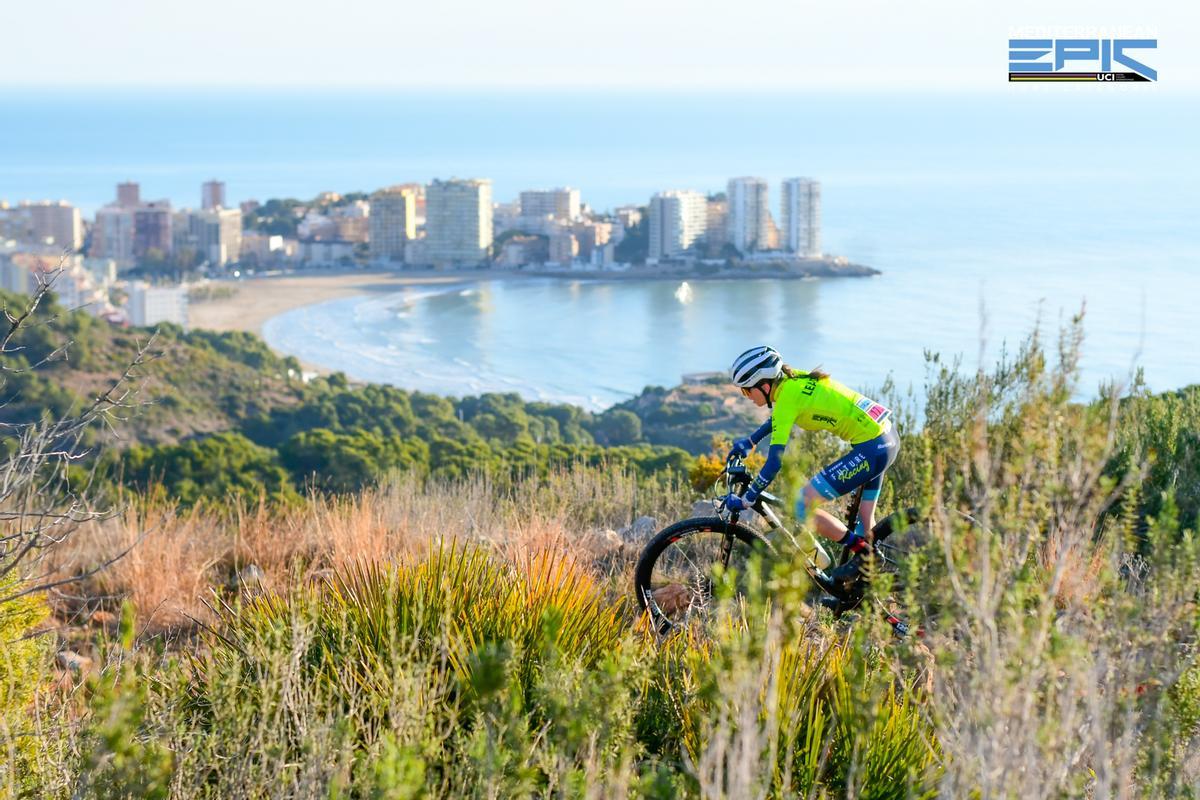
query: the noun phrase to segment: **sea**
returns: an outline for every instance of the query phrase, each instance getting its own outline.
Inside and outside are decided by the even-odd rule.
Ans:
[[[989,368],[1037,331],[1053,352],[1060,329],[1082,313],[1084,337],[1079,396],[1095,396],[1104,383],[1127,384],[1137,372],[1153,391],[1200,383],[1200,97],[1156,85],[1005,86],[977,95],[893,89],[874,93],[656,92],[398,92],[342,90],[0,90],[0,199],[67,199],[90,213],[113,198],[118,181],[139,181],[143,197],[196,207],[203,180],[223,179],[229,200],[310,197],[321,191],[366,191],[396,183],[454,177],[491,177],[496,201],[513,200],[522,189],[573,185],[597,211],[646,201],[658,189],[723,191],[730,176],[766,177],[777,209],[781,179],[801,175],[821,181],[822,250],[881,270],[877,278],[798,281],[606,281],[563,279],[473,282],[343,299],[294,310],[268,321],[263,334],[274,348],[357,378],[450,395],[512,390],[529,399],[575,402],[596,411],[632,396],[648,385],[674,385],[686,373],[723,370],[739,351],[762,342],[775,345],[800,369],[820,365],[845,382],[868,391],[890,381],[920,398],[935,375],[931,358],[971,371]]]

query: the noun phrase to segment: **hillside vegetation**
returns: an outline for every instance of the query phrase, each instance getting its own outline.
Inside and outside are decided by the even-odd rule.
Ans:
[[[58,417],[84,404],[111,382],[149,341],[150,358],[135,374],[141,388],[138,405],[118,427],[91,430],[92,444],[107,446],[102,472],[113,481],[144,490],[155,484],[185,503],[232,498],[294,502],[308,489],[343,492],[369,487],[391,470],[413,470],[441,479],[482,472],[500,478],[572,463],[632,465],[642,474],[685,474],[691,461],[684,449],[647,440],[640,418],[621,409],[597,415],[569,405],[525,401],[511,393],[453,399],[381,385],[353,385],[340,373],[303,383],[298,362],[277,356],[255,335],[238,332],[185,331],[166,324],[157,330],[113,328],[81,312],[69,313],[51,303],[42,304],[13,363],[18,367],[39,363],[69,343],[69,350],[40,369],[15,373],[6,388],[11,400],[0,409],[0,423],[20,424],[47,415]],[[8,308],[24,307],[22,298],[0,291],[0,301]],[[686,442],[707,448],[712,433],[705,432],[702,444],[694,436]]]
[[[886,483],[882,509],[919,506],[929,520],[907,535],[916,549],[901,591],[881,581],[857,617],[836,619],[817,609],[798,553],[749,564],[747,576],[716,576],[714,614],[665,640],[645,629],[630,599],[631,567],[648,535],[713,493],[682,482],[686,452],[632,444],[615,460],[597,441],[600,418],[496,397],[452,401],[330,379],[303,386],[279,369],[266,401],[217,413],[211,395],[189,399],[224,423],[173,436],[159,423],[109,464],[135,474],[113,515],[92,517],[46,551],[38,569],[74,583],[18,598],[25,573],[0,578],[0,796],[49,798],[772,797],[881,798],[944,797],[1194,797],[1200,782],[1199,582],[1200,387],[1154,396],[1136,388],[1086,404],[1075,403],[1079,329],[1064,332],[1052,359],[1036,335],[986,374],[962,375],[934,359],[921,418],[894,396],[903,450]],[[326,458],[342,437],[374,437],[387,464],[368,478],[300,495],[289,459]],[[826,437],[809,436],[790,450],[778,489],[786,497],[842,447]],[[485,445],[495,464],[438,461],[461,438]],[[901,608],[925,635],[896,640],[876,605]],[[574,419],[590,441],[538,442],[553,418],[564,440]],[[156,483],[153,458],[197,466]],[[65,389],[40,369],[19,379],[34,390]],[[192,334],[168,332],[167,343],[193,352]],[[340,462],[314,474],[332,482],[350,467]],[[5,412],[31,414],[38,406],[20,396]],[[238,490],[243,473],[270,493]],[[736,601],[727,592],[737,577],[748,592]],[[205,358],[235,360],[212,343]],[[681,459],[663,469],[651,454]]]

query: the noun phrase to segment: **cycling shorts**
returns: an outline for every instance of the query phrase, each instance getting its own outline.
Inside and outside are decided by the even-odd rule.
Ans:
[[[813,477],[811,484],[825,499],[834,499],[863,486],[869,491],[881,489],[884,472],[894,463],[899,451],[900,443],[894,425],[888,425],[885,431],[878,436],[854,446],[847,454],[825,467]]]

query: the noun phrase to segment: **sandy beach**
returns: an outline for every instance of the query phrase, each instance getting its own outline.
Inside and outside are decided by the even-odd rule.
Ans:
[[[215,281],[209,284],[215,291],[228,286],[236,291],[232,296],[193,302],[188,309],[190,327],[221,331],[247,331],[261,335],[263,325],[268,319],[298,307],[363,294],[393,292],[404,286],[453,283],[514,277],[508,274],[479,270],[448,273],[421,273],[405,274],[392,272],[328,274],[318,275],[288,275],[233,281]]]

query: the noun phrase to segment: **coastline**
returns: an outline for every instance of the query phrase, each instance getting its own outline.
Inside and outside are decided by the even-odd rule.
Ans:
[[[855,264],[833,265],[819,263],[802,270],[777,268],[773,264],[701,272],[689,267],[671,267],[655,269],[610,270],[480,269],[445,272],[360,271],[316,274],[289,274],[237,280],[211,281],[213,288],[232,288],[236,290],[232,296],[196,301],[189,305],[189,327],[219,331],[244,331],[262,335],[263,324],[271,318],[303,306],[354,296],[393,292],[407,286],[428,286],[496,280],[556,279],[631,281],[678,280],[707,281],[770,279],[775,280],[810,280],[820,278],[866,277],[880,274],[877,270]]]
[[[210,285],[216,288],[232,288],[236,290],[232,296],[194,302],[189,305],[189,327],[198,329],[251,332],[261,337],[264,323],[273,317],[304,306],[355,296],[393,292],[407,286],[449,284],[520,277],[492,270],[465,270],[460,272],[435,274],[386,272],[351,272],[334,274],[302,275],[293,274],[240,280],[213,281]]]

